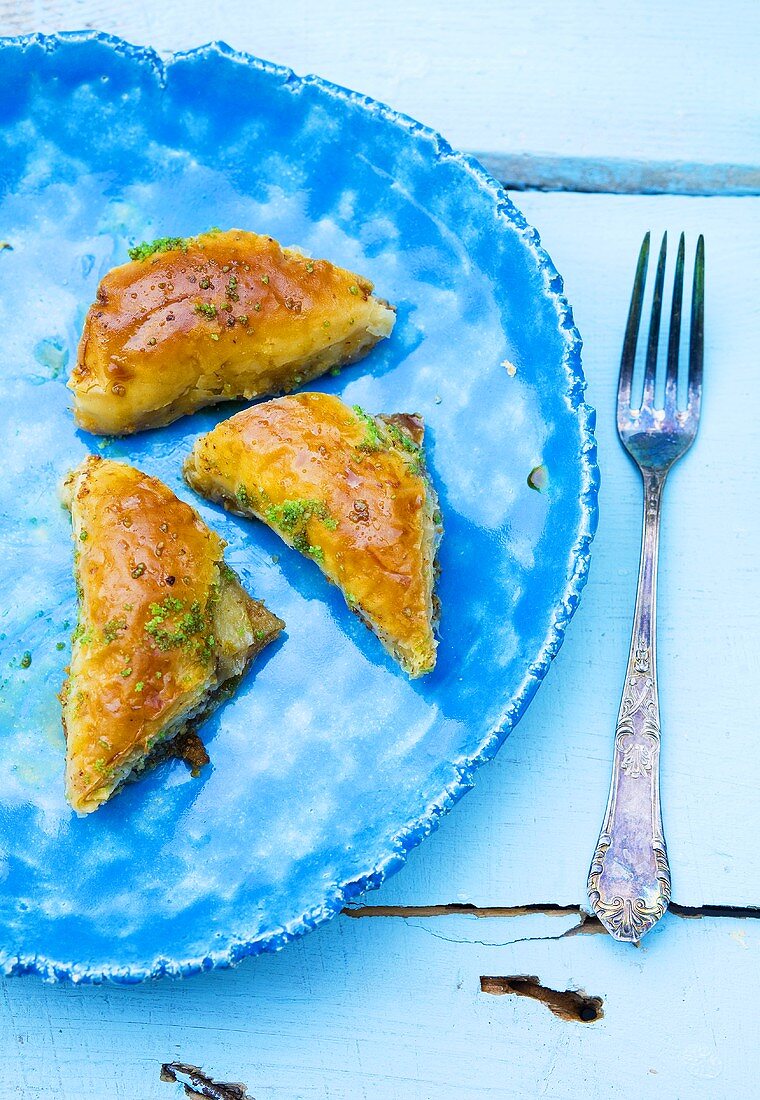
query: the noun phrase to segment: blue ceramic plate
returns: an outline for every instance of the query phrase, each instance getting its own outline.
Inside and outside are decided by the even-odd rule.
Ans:
[[[87,981],[192,973],[278,947],[337,913],[346,900],[387,878],[459,798],[526,707],[558,648],[585,581],[596,514],[596,471],[592,413],[584,403],[579,340],[558,276],[534,231],[477,163],[453,151],[438,135],[364,97],[213,45],[163,61],[153,53],[95,33],[5,40],[0,59],[7,94],[0,97],[0,236],[13,247],[1,250],[0,491],[0,969]],[[211,225],[257,230],[361,272],[399,309],[395,332],[367,360],[318,385],[373,412],[418,411],[427,420],[429,462],[443,508],[441,645],[435,674],[410,683],[315,568],[260,525],[240,521],[192,496],[179,472],[194,438],[236,410],[226,406],[126,440],[102,442],[75,429],[65,384],[87,307],[104,272],[125,260],[129,244],[162,235],[190,235]],[[228,558],[249,589],[287,621],[287,633],[203,730],[212,763],[197,780],[179,763],[167,764],[85,820],[74,817],[63,796],[63,744],[58,697],[76,615],[68,516],[58,504],[57,485],[88,450],[133,462],[191,501],[229,543]],[[541,493],[527,486],[528,474],[543,464],[549,481]]]

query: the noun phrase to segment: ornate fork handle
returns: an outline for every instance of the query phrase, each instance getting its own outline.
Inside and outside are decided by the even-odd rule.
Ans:
[[[605,817],[588,878],[588,890],[592,908],[609,932],[617,939],[636,942],[663,916],[671,896],[670,872],[662,826],[659,784],[660,728],[656,673],[656,588],[661,499],[667,471],[644,469],[644,518],[638,586],[629,658],[616,732],[611,784]]]

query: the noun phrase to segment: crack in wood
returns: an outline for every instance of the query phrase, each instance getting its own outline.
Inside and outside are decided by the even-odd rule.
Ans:
[[[170,1083],[181,1083],[184,1087],[185,1095],[196,1100],[256,1100],[246,1090],[246,1086],[239,1083],[216,1082],[199,1068],[191,1064],[179,1062],[162,1063],[159,1080]]]
[[[480,976],[481,992],[499,996],[509,994],[534,999],[545,1005],[554,1015],[564,1020],[585,1023],[592,1023],[602,1018],[604,1014],[602,998],[586,994],[584,990],[555,990],[542,984],[536,976],[524,975],[513,976]]]
[[[524,936],[503,941],[489,941],[477,939],[448,936],[435,931],[432,927],[414,922],[410,922],[408,926],[416,928],[444,942],[474,946],[493,947],[505,947],[527,942],[543,942],[563,939],[570,935],[581,933],[584,922],[580,923],[557,935]],[[599,921],[598,931],[605,932],[604,928]],[[595,921],[597,918],[589,918]]]
[[[345,907],[341,914],[352,918],[381,917],[417,918],[456,915],[467,915],[481,918],[514,917],[539,914],[549,916],[576,915],[581,923],[562,935],[590,934],[605,931],[598,919],[579,906],[572,906],[549,903],[539,903],[511,906],[487,906],[481,907],[466,903],[451,903],[416,906],[392,905],[365,905]],[[738,906],[706,905],[694,907],[671,902],[668,911],[674,915],[686,919],[699,919],[705,917],[724,917],[732,919],[760,919],[760,906]]]
[[[422,906],[397,906],[389,905],[345,907],[342,911],[344,915],[356,918],[369,916],[406,917],[433,917],[449,915],[471,915],[479,917],[507,917],[540,914],[552,916],[573,914],[578,915],[580,911],[578,906],[564,906],[557,904],[532,904],[502,907],[497,906],[481,907],[466,903],[451,903]]]

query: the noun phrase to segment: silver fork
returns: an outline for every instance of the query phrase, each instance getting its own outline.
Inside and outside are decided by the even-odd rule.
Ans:
[[[673,291],[663,408],[655,408],[656,370],[668,234],[663,237],[657,267],[645,365],[642,399],[638,407],[632,404],[632,383],[651,239],[647,232],[639,254],[621,361],[617,403],[617,424],[620,440],[641,472],[644,488],[644,514],[638,585],[627,671],[616,731],[611,784],[606,813],[588,877],[588,892],[592,908],[608,931],[617,939],[635,943],[660,920],[670,902],[671,878],[661,816],[659,781],[660,729],[656,669],[656,585],[661,501],[668,470],[692,445],[698,429],[702,388],[704,312],[704,241],[701,235],[697,245],[692,294],[687,408],[679,411],[677,400],[678,367],[684,271],[684,234],[680,236]]]

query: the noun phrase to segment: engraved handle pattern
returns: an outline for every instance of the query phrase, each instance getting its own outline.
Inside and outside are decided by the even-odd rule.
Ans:
[[[656,589],[660,511],[665,472],[643,470],[645,493],[644,520],[637,595],[629,659],[615,738],[611,785],[605,817],[588,878],[588,891],[592,909],[614,938],[635,943],[655,925],[667,909],[671,892],[670,873],[661,817],[659,782],[660,728],[656,673]]]

